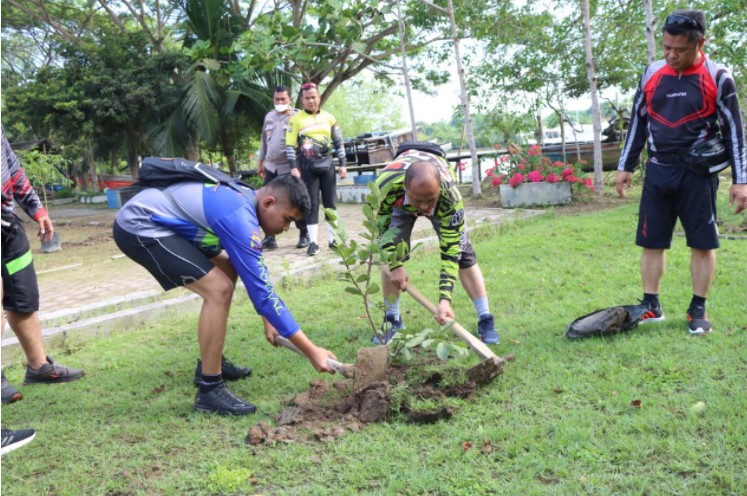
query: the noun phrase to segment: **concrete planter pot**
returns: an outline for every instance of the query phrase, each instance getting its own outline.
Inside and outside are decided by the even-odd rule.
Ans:
[[[502,208],[534,207],[569,204],[571,201],[571,184],[567,182],[548,183],[550,182],[537,182],[535,183],[522,183],[514,189],[508,184],[500,184],[500,199]]]
[[[80,203],[89,204],[94,204],[107,203],[108,199],[105,193],[100,195],[90,196],[80,196]]]

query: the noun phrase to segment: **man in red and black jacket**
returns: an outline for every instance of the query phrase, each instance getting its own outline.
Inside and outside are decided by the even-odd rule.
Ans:
[[[2,203],[2,304],[10,326],[16,335],[26,356],[27,364],[24,384],[70,382],[80,378],[85,374],[82,370],[66,367],[54,361],[46,355],[41,336],[41,326],[37,312],[39,308],[39,294],[32,254],[24,228],[15,212],[14,199],[39,226],[39,236],[44,241],[52,240],[54,227],[38,196],[30,184],[2,129],[1,149]],[[11,403],[22,398],[21,394],[8,382],[3,371],[2,378],[2,403]]]
[[[686,166],[684,158],[689,150],[720,132],[732,166],[733,183],[730,192],[730,203],[738,214],[747,208],[747,165],[744,130],[732,75],[722,66],[709,59],[702,50],[705,42],[706,20],[703,12],[695,10],[677,10],[667,17],[662,30],[664,59],[651,64],[644,72],[634,100],[629,131],[619,163],[616,187],[620,196],[624,196],[643,147],[647,145],[648,157],[639,214],[639,220],[636,243],[643,248],[641,271],[644,296],[642,303],[650,307],[641,323],[661,321],[664,317],[658,297],[665,264],[665,250],[670,247],[675,224],[678,217],[685,231],[687,244],[691,248],[692,299],[686,314],[690,333],[696,335],[711,332],[712,328],[705,311],[706,297],[712,282],[716,265],[716,250],[719,246],[716,213],[717,175],[701,175]]]

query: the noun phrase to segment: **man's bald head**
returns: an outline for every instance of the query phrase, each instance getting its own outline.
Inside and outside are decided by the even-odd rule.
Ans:
[[[440,175],[436,165],[432,162],[428,161],[419,161],[414,163],[406,170],[405,175],[404,184],[406,189],[415,188],[419,189],[424,187],[428,188],[437,189],[440,187]]]
[[[437,203],[440,193],[441,180],[437,165],[429,161],[419,161],[413,163],[406,171],[404,180],[405,192],[412,206],[416,208],[422,213],[426,215],[431,215]]]

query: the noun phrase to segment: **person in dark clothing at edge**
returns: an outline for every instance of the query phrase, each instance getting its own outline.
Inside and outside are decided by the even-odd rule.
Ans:
[[[39,292],[32,254],[23,224],[16,214],[14,200],[38,225],[38,233],[41,241],[50,241],[54,233],[54,226],[39,197],[29,182],[20,162],[6,139],[4,128],[0,128],[1,133],[2,205],[2,305],[9,324],[19,340],[27,361],[24,385],[44,383],[60,383],[76,381],[85,375],[84,371],[62,365],[46,355],[38,313],[39,307]],[[21,399],[23,395],[8,382],[3,370],[2,377],[2,404],[8,404]]]
[[[662,321],[665,317],[659,299],[660,286],[665,266],[665,250],[670,248],[674,226],[679,217],[691,252],[692,299],[686,313],[689,333],[700,336],[713,330],[706,313],[706,299],[716,268],[716,250],[719,246],[716,214],[717,174],[702,175],[688,168],[682,158],[692,146],[708,139],[720,130],[732,167],[732,185],[730,191],[730,203],[738,214],[747,208],[747,167],[744,130],[732,75],[722,66],[709,59],[702,50],[705,43],[706,19],[703,12],[696,10],[677,10],[667,17],[662,29],[664,59],[650,64],[644,72],[634,99],[629,131],[619,162],[616,186],[619,195],[624,197],[644,144],[649,148],[641,200],[636,244],[643,248],[641,274],[644,297],[642,303],[649,307],[641,323]]]
[[[333,148],[339,161],[339,174],[341,179],[347,178],[345,150],[342,141],[341,131],[334,116],[320,108],[321,102],[319,91],[315,83],[304,83],[301,87],[301,94],[304,110],[292,116],[289,122],[286,137],[286,147],[289,166],[292,172],[300,165],[302,179],[306,183],[311,201],[311,207],[306,222],[310,243],[307,250],[309,257],[318,254],[319,195],[321,191],[323,208],[336,209],[336,179],[332,156]],[[331,227],[328,223],[330,246],[334,244]]]
[[[243,415],[255,412],[256,406],[237,397],[223,384],[222,356],[228,317],[237,278],[240,277],[257,312],[262,318],[267,341],[274,345],[277,334],[287,338],[305,354],[317,371],[334,373],[326,363],[327,358],[335,358],[333,353],[314,344],[304,333],[270,283],[268,269],[262,255],[262,231],[268,235],[276,235],[288,230],[291,222],[304,218],[309,208],[309,198],[304,182],[289,173],[278,177],[258,190],[238,191],[227,185],[196,182],[180,182],[162,189],[148,188],[141,191],[124,205],[117,214],[113,229],[115,241],[124,254],[148,270],[166,291],[181,285],[204,298],[198,324],[198,337],[202,365],[198,380],[199,385],[194,404],[196,410],[224,414]]]
[[[38,225],[38,233],[41,241],[50,241],[54,233],[54,226],[40,199],[30,183],[18,159],[5,136],[4,128],[0,126],[0,165],[2,180],[2,298],[3,309],[0,313],[0,329],[4,329],[6,315],[11,328],[18,338],[27,360],[24,385],[37,384],[55,384],[76,381],[85,375],[85,371],[64,366],[46,355],[41,333],[41,324],[38,316],[39,304],[39,291],[32,253],[24,227],[15,210],[15,201]],[[4,455],[32,441],[36,435],[34,429],[27,428],[14,430],[8,429],[3,424],[0,454]],[[11,404],[24,397],[7,379],[2,370],[2,404]]]
[[[300,170],[289,168],[286,146],[286,134],[290,118],[300,112],[291,105],[290,91],[287,86],[279,85],[274,90],[273,97],[274,109],[267,113],[264,119],[261,137],[258,164],[258,172],[266,184],[279,175],[292,174],[301,177]],[[299,239],[296,248],[307,248],[310,243],[304,218],[295,223],[300,232]],[[273,250],[278,248],[277,242],[274,236],[266,236],[262,244],[264,250]]]

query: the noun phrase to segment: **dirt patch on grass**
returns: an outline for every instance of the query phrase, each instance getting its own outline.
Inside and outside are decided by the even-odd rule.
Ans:
[[[388,371],[388,381],[375,383],[355,394],[352,380],[340,380],[333,382],[318,380],[311,381],[308,390],[296,395],[275,419],[275,427],[261,421],[250,429],[245,439],[246,443],[254,446],[301,442],[330,442],[351,432],[357,432],[370,424],[388,421],[395,418],[412,423],[433,423],[451,418],[456,412],[455,408],[447,403],[449,398],[469,399],[479,387],[472,381],[450,384],[440,372],[427,372],[423,365],[427,362],[432,362],[433,358],[426,358],[417,365],[411,363],[392,365]],[[406,390],[405,400],[395,400],[390,392]],[[430,408],[418,408],[419,401],[427,403]]]
[[[352,394],[352,386],[350,381],[329,382],[320,380],[315,380],[310,383],[308,390],[297,395],[280,413],[276,418],[275,428],[263,422],[254,426],[247,435],[245,442],[252,445],[317,441],[329,442],[350,432],[356,432],[371,422],[381,422],[386,420],[391,403],[387,383],[376,383],[356,395]]]
[[[96,246],[104,244],[109,244],[113,242],[113,239],[111,233],[102,233],[104,232],[92,235],[85,239],[81,241],[68,241],[64,246],[69,249],[79,247],[87,247]]]
[[[719,228],[720,233],[726,235],[735,235],[741,239],[743,238],[747,238],[747,219],[746,219],[740,223],[728,223],[721,219],[717,219],[717,224]]]

